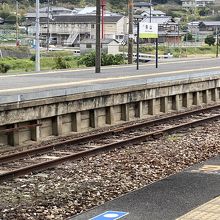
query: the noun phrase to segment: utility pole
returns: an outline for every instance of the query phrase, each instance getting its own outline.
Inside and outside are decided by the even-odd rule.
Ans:
[[[101,52],[100,31],[101,12],[101,4],[100,0],[96,0],[96,50],[95,67],[95,73],[100,73],[101,71]]]
[[[18,27],[18,1],[16,1],[16,46],[19,46],[18,33],[19,32]]]
[[[50,0],[48,0],[47,3],[47,43],[46,41],[47,45],[46,43],[47,47],[47,51],[49,51],[49,38],[50,40],[49,26],[50,12]]]
[[[128,38],[128,64],[132,64],[133,62],[133,36],[134,38],[133,31],[133,0],[128,0],[128,9],[129,23]]]
[[[106,0],[101,0],[102,14],[102,39],[104,39],[104,25],[105,21],[104,23],[105,10],[106,4]]]
[[[137,20],[137,54],[136,55],[137,59],[136,63],[137,61],[137,70],[139,70],[139,43],[140,35],[139,37],[140,33],[140,24],[138,18]]]
[[[36,0],[36,37],[35,41],[36,39],[35,46],[35,70],[36,72],[40,72],[40,46],[39,39],[40,27],[40,23],[39,8],[39,0]]]
[[[216,26],[216,58],[218,58],[218,42],[219,44],[218,40],[219,42],[218,32],[218,28]]]

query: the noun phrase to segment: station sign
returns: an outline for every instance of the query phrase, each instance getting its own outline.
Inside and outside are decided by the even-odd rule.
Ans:
[[[156,23],[150,23],[142,21],[142,22],[139,23],[140,31],[139,37],[142,38],[158,38],[158,24]]]

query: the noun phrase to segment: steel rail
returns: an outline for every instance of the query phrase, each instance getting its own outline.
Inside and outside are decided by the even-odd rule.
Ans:
[[[99,132],[100,133],[80,137],[69,140],[62,141],[58,143],[51,144],[44,146],[11,154],[3,156],[0,157],[0,163],[4,163],[20,159],[34,155],[48,152],[56,148],[57,149],[65,148],[69,145],[76,144],[100,138],[100,137],[107,136],[121,132],[134,129],[141,128],[141,127],[153,125],[158,123],[162,123],[168,120],[176,119],[190,115],[195,114],[196,114],[220,108],[220,104],[212,106],[201,109],[198,109],[180,113],[175,115],[168,116],[161,118],[143,122],[131,125],[122,126],[122,127],[114,129],[109,131]]]
[[[213,120],[218,120],[216,119],[220,118],[220,114],[216,115],[201,119],[173,126],[169,128],[166,128],[152,132],[142,135],[130,138],[114,143],[107,144],[99,147],[87,150],[77,153],[62,157],[52,160],[29,166],[14,170],[1,174],[0,175],[0,181],[4,181],[8,179],[12,179],[19,176],[51,168],[57,165],[67,161],[79,159],[88,156],[94,155],[100,152],[101,152],[113,149],[130,145],[141,141],[145,141],[147,139],[151,137],[156,137],[165,134],[169,134],[177,131],[181,129],[186,128],[197,125],[199,125],[208,121],[209,122]]]

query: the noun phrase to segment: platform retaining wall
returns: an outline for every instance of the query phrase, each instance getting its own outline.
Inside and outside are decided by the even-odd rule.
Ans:
[[[49,136],[54,136],[67,135],[76,132],[88,131],[92,129],[98,128],[144,118],[154,115],[163,114],[172,111],[179,111],[190,107],[204,105],[220,101],[220,78],[216,76],[200,79],[184,80],[142,85],[119,89],[115,90],[91,92],[66,96],[43,99],[31,101],[19,102],[0,106],[0,145],[20,145],[28,141],[40,141]]]

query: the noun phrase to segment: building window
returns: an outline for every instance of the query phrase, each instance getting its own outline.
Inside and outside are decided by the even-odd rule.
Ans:
[[[95,27],[94,23],[93,25],[92,23],[91,28],[94,29]]]
[[[92,44],[91,43],[87,43],[89,44],[86,44],[86,48],[92,48]]]

